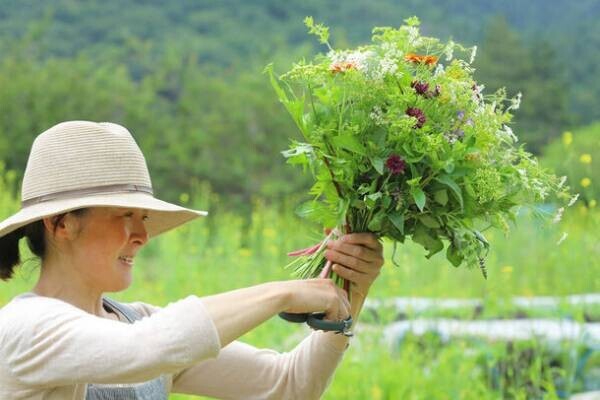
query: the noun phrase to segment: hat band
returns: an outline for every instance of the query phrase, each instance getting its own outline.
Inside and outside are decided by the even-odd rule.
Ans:
[[[153,191],[151,187],[131,184],[116,184],[112,185],[109,185],[87,188],[64,191],[40,196],[25,200],[21,202],[21,208],[22,208],[49,201],[66,199],[111,193],[136,192],[141,192],[153,195]]]

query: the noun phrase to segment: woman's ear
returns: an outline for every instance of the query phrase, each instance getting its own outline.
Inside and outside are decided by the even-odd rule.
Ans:
[[[75,238],[77,233],[79,230],[79,222],[77,218],[70,213],[43,218],[43,223],[48,237],[59,239],[71,239]]]

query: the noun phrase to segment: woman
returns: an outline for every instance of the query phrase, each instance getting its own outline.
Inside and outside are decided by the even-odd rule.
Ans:
[[[166,399],[170,392],[195,394],[224,398],[257,399],[309,399],[321,397],[348,343],[348,337],[330,332],[314,331],[291,352],[282,354],[269,350],[260,350],[235,340],[242,335],[280,312],[305,313],[324,311],[327,319],[340,320],[352,315],[356,319],[366,296],[383,263],[381,244],[370,234],[348,234],[330,245],[326,257],[335,264],[334,271],[352,282],[351,303],[344,292],[327,279],[297,280],[267,283],[203,298],[191,296],[161,308],[141,303],[121,304],[104,297],[104,293],[125,290],[130,284],[136,255],[150,238],[207,213],[183,208],[154,198],[144,157],[129,132],[117,124],[69,121],[57,125],[39,135],[33,143],[22,185],[22,210],[0,223],[0,277],[8,281],[19,262],[18,241],[25,236],[31,249],[41,260],[40,278],[30,292],[16,297],[0,310],[0,399]]]

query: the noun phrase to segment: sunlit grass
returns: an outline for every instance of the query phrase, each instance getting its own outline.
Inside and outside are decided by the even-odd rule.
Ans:
[[[483,298],[488,316],[505,313],[506,300],[513,296],[566,295],[580,293],[600,292],[600,251],[599,240],[600,212],[583,208],[572,208],[559,224],[543,229],[534,222],[523,219],[507,239],[499,231],[486,234],[493,246],[487,261],[488,279],[484,280],[479,269],[453,268],[441,254],[427,260],[423,249],[409,242],[398,247],[396,267],[390,262],[392,247],[386,242],[386,264],[371,293],[374,298],[399,296]],[[249,221],[231,211],[219,211],[151,241],[136,263],[134,284],[127,291],[113,296],[124,301],[139,300],[162,306],[190,294],[206,295],[272,280],[290,279],[290,274],[282,267],[289,261],[286,252],[313,244],[319,236],[316,231],[295,217],[289,205],[277,206],[256,202]],[[409,340],[393,352],[381,342],[380,325],[355,338],[326,395],[325,399],[456,399],[499,399],[507,388],[492,382],[485,372],[507,357],[505,345],[458,341],[442,346],[433,341]],[[292,325],[275,317],[241,339],[257,346],[266,346],[282,351],[291,349],[307,331],[304,327]],[[12,282],[0,284],[0,305],[33,286],[37,277],[37,261],[28,261]],[[543,357],[535,355],[528,373],[536,386],[545,388],[547,398],[556,398],[554,381]],[[3,192],[0,196],[1,213],[7,215],[15,204]],[[525,398],[526,383],[513,381],[513,398]],[[579,318],[567,309],[558,310],[556,317],[565,316]],[[562,372],[566,376],[572,373],[573,366],[565,361]],[[564,231],[570,236],[560,245],[555,245]],[[172,395],[172,399],[189,399],[193,397]],[[198,208],[205,208],[203,204],[193,204]]]

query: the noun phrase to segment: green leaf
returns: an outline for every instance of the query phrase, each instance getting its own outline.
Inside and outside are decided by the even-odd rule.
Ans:
[[[426,198],[425,194],[421,188],[417,186],[415,186],[410,188],[410,192],[415,202],[415,203],[421,212],[422,212],[426,203]]]
[[[391,205],[392,201],[392,200],[391,196],[384,196],[382,201],[382,205],[384,209],[386,209]]]
[[[373,232],[377,232],[381,231],[381,228],[383,220],[386,214],[382,211],[381,211],[376,214],[375,215],[369,223],[367,227],[368,227],[369,231]]]
[[[366,204],[368,208],[370,208],[374,207],[378,199],[379,199],[382,197],[382,193],[381,192],[378,192],[365,196],[365,204]]]
[[[421,225],[419,225],[412,236],[412,240],[417,243],[423,246],[429,252],[426,256],[426,258],[429,258],[443,249],[443,243],[437,236],[427,229]]]
[[[426,227],[434,229],[441,227],[439,223],[436,219],[429,215],[420,215],[419,219]]]
[[[401,212],[395,212],[388,215],[388,218],[393,225],[399,230],[401,234],[404,234],[404,214]]]
[[[362,155],[366,155],[366,151],[363,145],[357,140],[355,136],[346,134],[342,135],[335,136],[331,139],[332,143],[336,146]]]
[[[305,100],[304,96],[300,98],[295,98],[292,100],[288,97],[286,91],[282,88],[274,74],[272,64],[270,64],[265,67],[264,72],[268,73],[272,87],[273,87],[280,101],[285,107],[292,117],[298,127],[305,137],[307,136],[304,120],[304,110]],[[293,92],[289,94],[293,96]]]
[[[464,207],[462,192],[460,188],[449,175],[441,175],[434,179],[435,180],[449,187],[452,191],[460,205],[461,209],[461,211]]]
[[[443,206],[447,205],[448,199],[447,191],[444,189],[440,190],[439,190],[434,193],[434,199],[435,201]]]
[[[377,172],[381,175],[383,175],[384,171],[384,161],[382,158],[376,157],[372,157],[374,158],[370,158],[370,160],[373,166]]]
[[[314,158],[314,152],[312,146],[308,144],[304,143],[296,143],[288,150],[281,152],[284,157],[287,158],[287,163],[292,164],[296,164],[305,165],[309,163],[309,156]]]
[[[460,253],[458,249],[454,244],[455,243],[450,243],[450,244],[447,249],[446,253],[446,257],[454,267],[459,267],[462,262],[464,258],[464,256]]]

